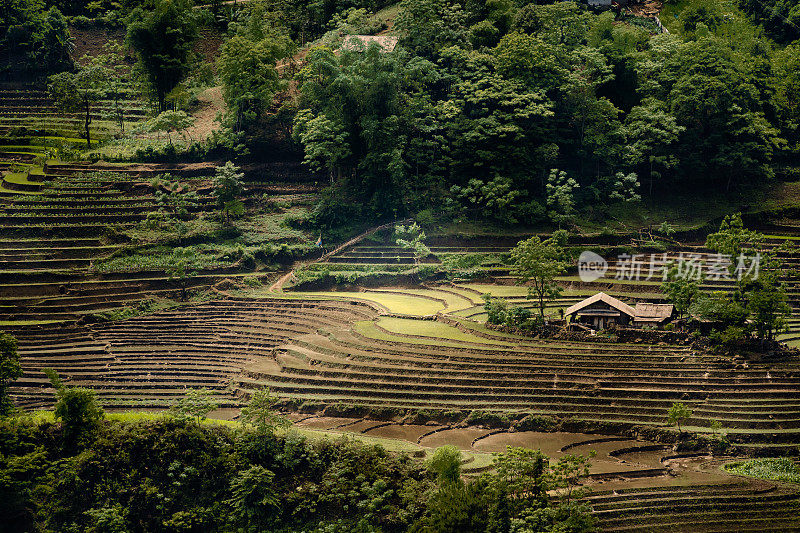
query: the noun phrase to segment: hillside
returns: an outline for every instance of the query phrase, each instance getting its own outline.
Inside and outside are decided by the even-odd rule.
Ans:
[[[591,2],[454,2],[446,0],[194,3],[188,0],[114,3],[15,0],[0,9],[0,99],[0,476],[8,531],[244,531],[373,532],[800,531],[800,198],[797,11],[776,2]]]

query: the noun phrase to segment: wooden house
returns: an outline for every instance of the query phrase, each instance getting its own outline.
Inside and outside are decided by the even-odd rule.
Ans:
[[[605,329],[612,325],[640,327],[649,326],[661,327],[672,319],[674,315],[674,306],[670,304],[665,304],[641,302],[634,307],[604,293],[600,292],[568,308],[565,312],[565,317],[571,317],[572,322],[584,324],[597,330]]]
[[[605,329],[612,325],[628,325],[633,322],[635,315],[635,309],[629,305],[604,293],[600,292],[568,308],[565,312],[565,316],[598,330]]]

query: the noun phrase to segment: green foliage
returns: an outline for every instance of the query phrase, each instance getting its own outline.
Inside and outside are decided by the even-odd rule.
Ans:
[[[207,389],[188,389],[183,398],[179,399],[175,405],[170,410],[175,416],[184,418],[195,419],[198,424],[211,412],[218,409],[218,404],[214,401],[212,393]]]
[[[566,268],[564,249],[554,238],[543,240],[539,236],[535,236],[521,242],[511,251],[512,273],[519,278],[520,283],[532,283],[529,287],[529,297],[537,297],[541,319],[544,319],[544,311],[546,302],[556,299],[561,293],[561,287],[555,282],[556,277],[564,272]]]
[[[421,260],[431,255],[431,250],[423,243],[427,236],[416,221],[408,226],[400,225],[395,226],[394,230],[397,237],[396,244],[402,248],[413,252],[414,256],[415,264],[419,264]]]
[[[566,172],[555,169],[551,169],[546,188],[547,192],[547,205],[549,209],[548,215],[554,222],[558,223],[560,229],[562,224],[571,221],[575,211],[574,190],[580,187],[573,178],[568,177]]]
[[[172,133],[184,132],[194,124],[195,119],[183,111],[168,110],[163,112],[143,123],[140,127],[141,131],[154,132],[166,132],[169,144],[172,145]]]
[[[7,416],[11,411],[13,406],[8,396],[8,389],[11,383],[22,376],[22,370],[20,365],[16,339],[12,335],[5,333],[0,333],[0,416]]]
[[[747,319],[748,313],[744,306],[732,298],[730,294],[723,292],[717,292],[709,294],[700,294],[688,309],[691,315],[713,323],[723,329],[731,326],[742,327]]]
[[[181,82],[191,69],[192,51],[193,43],[197,36],[197,28],[192,3],[187,0],[157,0],[146,10],[140,7],[132,11],[128,19],[126,42],[136,51],[139,67],[146,76],[148,83],[157,102],[159,111],[165,111],[167,95]]]
[[[367,446],[345,439],[310,441],[293,432],[263,433],[216,424],[199,424],[170,416],[135,422],[108,422],[100,425],[77,455],[57,444],[60,428],[49,423],[34,424],[20,419],[0,419],[0,491],[4,497],[4,525],[17,531],[32,530],[36,524],[49,531],[276,531],[426,531],[433,532],[508,531],[509,523],[536,515],[539,519],[535,532],[570,526],[569,531],[587,531],[573,526],[580,515],[572,512],[563,497],[548,494],[558,478],[548,467],[547,458],[532,450],[512,449],[497,458],[500,474],[490,472],[475,480],[460,480],[457,449],[433,454],[438,458],[446,457],[443,470],[428,471],[427,465],[403,455],[392,454],[377,446]]]
[[[347,136],[342,125],[332,121],[322,114],[315,117],[309,110],[300,110],[294,119],[294,136],[304,147],[305,152],[304,163],[314,170],[318,171],[324,168],[328,169],[330,181],[332,184],[336,176],[341,177],[341,171],[340,162],[352,154],[346,142]]]
[[[641,201],[641,196],[638,192],[639,184],[637,173],[630,173],[627,175],[619,171],[615,176],[613,183],[613,188],[609,196],[610,200],[626,203],[631,203]]]
[[[54,409],[55,420],[61,420],[64,439],[66,446],[70,448],[77,446],[88,437],[93,435],[99,423],[104,417],[104,412],[97,402],[96,394],[93,390],[81,387],[69,387],[65,386],[56,372],[52,369],[43,369],[55,391],[56,401]]]
[[[244,19],[233,24],[234,33],[221,47],[218,62],[218,70],[227,107],[227,118],[234,131],[240,131],[256,122],[263,112],[271,106],[275,93],[286,84],[280,80],[276,67],[276,61],[291,56],[295,49],[295,45],[282,28],[270,21],[265,10],[265,4],[255,1],[247,11]]]
[[[275,474],[262,466],[255,465],[238,473],[231,483],[231,498],[226,501],[231,510],[231,518],[234,523],[241,526],[246,531],[262,531],[273,523],[280,509],[280,501],[274,482]]]
[[[668,266],[665,278],[661,285],[661,290],[666,294],[668,299],[673,305],[679,316],[683,316],[701,294],[700,287],[701,280],[695,279],[691,279],[689,276],[683,275],[687,269],[678,264],[673,264]]]
[[[243,423],[251,425],[260,433],[270,433],[276,428],[284,428],[291,425],[290,421],[284,417],[274,412],[273,406],[278,400],[270,395],[268,388],[254,392],[250,400],[246,406],[242,408],[240,418]]]
[[[215,175],[213,179],[214,193],[218,205],[221,209],[226,221],[230,220],[231,216],[238,216],[243,213],[244,207],[238,197],[244,191],[242,180],[245,174],[240,172],[240,168],[236,166],[229,160],[224,166],[217,167]]]
[[[729,266],[729,273],[734,277],[738,259],[742,255],[748,253],[755,253],[764,238],[760,233],[745,228],[740,213],[726,215],[717,232],[708,235],[706,239],[706,247],[731,258],[731,262]]]
[[[681,402],[674,402],[668,410],[667,418],[668,424],[677,426],[679,433],[681,432],[681,425],[686,421],[691,418],[693,413],[691,409]]]
[[[789,482],[800,483],[800,469],[791,458],[764,458],[741,461],[726,464],[723,468],[732,473],[755,478]]]
[[[477,179],[472,179],[464,186],[454,185],[450,191],[454,196],[462,202],[468,211],[472,212],[475,218],[495,219],[502,222],[517,222],[513,208],[516,200],[523,193],[514,189],[511,180],[497,176],[487,183]]]
[[[508,302],[501,298],[492,298],[491,294],[484,294],[483,298],[485,302],[484,308],[487,313],[487,322],[491,324],[506,326],[517,329],[530,330],[540,329],[543,323],[541,315],[532,320],[530,311],[526,308],[518,306],[509,306]]]
[[[773,340],[776,334],[786,328],[787,322],[793,311],[788,302],[785,284],[779,282],[777,272],[762,272],[758,279],[748,284],[746,295],[747,300],[746,307],[758,337],[762,339]]]
[[[86,140],[87,148],[91,148],[91,132],[90,127],[92,120],[93,105],[104,96],[103,85],[105,77],[111,75],[101,66],[78,67],[77,72],[63,72],[50,77],[48,83],[48,90],[55,103],[61,110],[69,113],[76,112],[82,112],[84,119],[81,134]]]
[[[0,72],[7,74],[44,74],[66,70],[72,67],[72,61],[69,54],[71,45],[67,22],[61,11],[55,7],[46,8],[44,2],[25,0],[6,0],[0,4],[0,48],[5,52],[0,60]]]
[[[437,448],[432,456],[427,462],[427,467],[429,471],[435,474],[440,483],[454,483],[460,481],[461,469],[462,455],[460,450],[454,446],[450,445],[446,445]]]

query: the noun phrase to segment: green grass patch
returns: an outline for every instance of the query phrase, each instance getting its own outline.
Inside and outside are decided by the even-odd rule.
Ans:
[[[31,185],[40,186],[42,182],[33,182],[28,179],[28,174],[24,172],[18,173],[14,172],[10,172],[3,175],[3,180],[9,183],[13,183],[23,185]]]
[[[41,325],[57,323],[62,322],[58,320],[0,320],[0,327],[7,326],[16,326],[37,325]]]
[[[760,458],[751,460],[729,463],[723,466],[724,471],[736,474],[755,478],[796,483],[800,483],[800,469],[797,464],[788,458]]]

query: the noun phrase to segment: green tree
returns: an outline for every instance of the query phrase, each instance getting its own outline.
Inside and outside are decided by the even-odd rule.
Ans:
[[[747,254],[756,254],[764,240],[764,234],[745,228],[740,212],[732,215],[726,215],[721,223],[718,231],[707,236],[705,246],[710,249],[730,258],[729,271],[731,277],[736,277],[736,270],[738,266],[739,258]],[[739,280],[740,287],[748,280]]]
[[[671,59],[667,70],[675,73],[667,100],[671,113],[685,129],[676,148],[684,175],[694,180],[702,179],[712,183],[723,183],[727,191],[733,184],[753,184],[773,174],[769,165],[774,155],[786,142],[765,117],[764,102],[759,93],[755,77],[743,66],[754,61],[733,51],[721,40],[711,37],[685,43]]]
[[[196,271],[192,269],[193,263],[193,252],[191,248],[174,248],[168,260],[165,270],[169,280],[177,284],[181,292],[181,300],[185,301],[187,297],[187,290],[189,282],[196,274]]]
[[[291,39],[281,31],[264,23],[263,5],[251,12],[248,23],[222,45],[218,62],[218,68],[230,123],[235,131],[241,131],[246,125],[251,124],[272,104],[275,93],[286,84],[280,79],[276,65],[277,61],[292,55],[296,47]]]
[[[623,133],[626,140],[627,149],[626,153],[627,161],[632,165],[646,170],[645,174],[649,179],[649,194],[652,198],[653,185],[655,180],[663,178],[665,172],[677,166],[678,160],[674,152],[674,145],[678,140],[685,128],[679,125],[674,117],[667,112],[665,104],[653,98],[643,100],[641,105],[632,108],[626,117]]]
[[[93,433],[104,416],[104,411],[98,404],[95,391],[81,387],[68,387],[63,384],[58,374],[55,370],[48,368],[44,370],[55,390],[56,401],[54,409],[55,420],[61,420],[64,439],[68,447],[73,447],[79,444],[82,439]]]
[[[70,54],[72,44],[66,18],[57,7],[47,7],[45,3],[31,0],[4,0],[0,5],[0,49],[4,52],[0,64],[0,70],[12,75],[28,75],[33,74],[37,76],[72,69],[73,63]]]
[[[189,190],[187,184],[176,181],[169,181],[174,177],[169,174],[162,174],[157,176],[151,183],[155,191],[156,200],[160,210],[169,218],[178,219],[187,215],[190,209],[196,208],[199,202],[199,198],[196,191]]]
[[[111,109],[103,113],[116,122],[121,133],[125,132],[125,96],[127,88],[127,80],[125,76],[128,67],[124,62],[125,51],[123,46],[118,40],[110,40],[103,45],[103,54],[90,58],[91,65],[102,69],[102,76],[100,82],[102,88],[103,98],[110,100]]]
[[[240,168],[229,161],[224,165],[216,168],[216,172],[213,178],[214,195],[226,221],[230,221],[230,217],[242,214],[244,210],[244,206],[239,197],[244,192],[243,181],[244,173],[240,172]]]
[[[574,190],[580,187],[576,181],[568,176],[566,172],[556,169],[552,169],[546,186],[547,194],[547,205],[549,209],[548,214],[553,221],[558,223],[560,229],[562,224],[573,219],[575,209]]]
[[[170,146],[173,146],[171,135],[173,133],[183,132],[184,138],[186,130],[194,124],[196,119],[190,116],[185,111],[178,111],[168,110],[160,113],[155,117],[151,118],[142,125],[141,129],[148,132],[166,132]]]
[[[290,426],[291,422],[283,416],[275,412],[273,406],[278,400],[277,398],[270,396],[269,389],[263,389],[254,392],[246,406],[242,408],[240,417],[243,423],[251,425],[260,433],[264,434],[273,432],[275,428],[284,428]]]
[[[690,306],[689,313],[694,316],[712,323],[720,329],[724,330],[730,327],[744,328],[744,327],[749,314],[744,305],[738,301],[730,294],[723,291],[718,291],[710,294],[702,293],[698,295]]]
[[[89,66],[80,68],[75,72],[64,72],[51,76],[48,83],[48,90],[57,107],[66,112],[81,112],[84,118],[81,134],[86,140],[87,148],[91,148],[91,132],[90,127],[95,103],[103,97],[102,85],[106,74],[102,67]]]
[[[198,34],[193,6],[189,0],[155,0],[148,10],[140,7],[131,12],[128,21],[126,41],[137,53],[139,67],[146,77],[158,104],[158,109],[162,112],[166,110],[166,96],[190,73],[193,56],[192,46]]]
[[[666,265],[667,269],[664,280],[661,285],[661,290],[666,294],[668,299],[673,305],[681,318],[689,309],[692,305],[701,294],[700,285],[703,280],[693,279],[685,275],[686,267],[679,264]]]
[[[416,221],[408,226],[400,225],[395,226],[395,233],[397,237],[396,244],[402,248],[411,251],[414,255],[414,259],[415,265],[419,265],[421,260],[431,255],[431,250],[423,243],[427,236]]]
[[[446,445],[437,448],[432,456],[428,461],[426,465],[429,471],[435,474],[440,483],[454,483],[459,481],[461,476],[461,468],[462,456],[461,452],[457,447],[450,445]]]
[[[84,514],[92,520],[92,526],[86,529],[86,533],[126,533],[129,531],[127,519],[128,515],[127,509],[121,505],[116,505],[90,509]]]
[[[188,389],[183,397],[177,401],[175,405],[171,407],[171,411],[177,416],[184,418],[194,418],[198,424],[207,417],[209,413],[219,408],[218,404],[214,401],[212,393],[207,388],[201,389]]]
[[[683,423],[691,418],[693,414],[692,410],[683,403],[681,402],[676,402],[671,405],[668,411],[667,417],[668,423],[677,427],[679,433],[683,432],[682,431],[681,427]]]
[[[323,167],[328,169],[330,183],[333,184],[335,178],[341,178],[342,174],[341,163],[352,154],[347,141],[348,137],[342,124],[330,120],[323,114],[315,116],[308,110],[300,110],[295,117],[294,126],[294,136],[303,145],[305,153],[304,163],[314,170],[319,172]]]
[[[496,475],[495,486],[501,486],[508,493],[511,516],[517,516],[526,508],[539,508],[547,502],[549,460],[541,451],[524,448],[507,446],[505,451],[496,458],[494,463]]]
[[[613,187],[608,197],[613,201],[628,203],[640,202],[641,196],[638,191],[640,186],[637,174],[635,173],[624,174],[623,172],[617,172],[613,180]]]
[[[597,454],[593,449],[588,457],[577,455],[567,454],[562,457],[551,467],[551,471],[548,476],[548,482],[549,488],[558,490],[560,498],[569,506],[574,500],[582,498],[588,493],[588,489],[580,489],[582,480],[588,477],[591,465],[591,459]]]
[[[775,334],[785,329],[788,319],[792,313],[792,307],[788,304],[785,284],[780,284],[776,271],[762,272],[757,280],[750,285],[747,295],[747,309],[759,339],[771,340],[775,339]]]
[[[232,481],[230,489],[231,497],[225,502],[230,508],[232,521],[244,531],[249,532],[265,531],[270,526],[280,510],[280,499],[274,482],[275,474],[271,471],[259,465],[254,465],[247,469],[240,471]]]
[[[7,416],[11,411],[13,406],[8,396],[8,390],[11,383],[22,376],[22,370],[20,365],[16,339],[12,335],[5,333],[0,333],[0,416]]]
[[[451,46],[466,45],[468,37],[465,14],[460,5],[448,0],[403,0],[400,5],[400,12],[396,19],[394,27],[401,36],[402,45],[416,55],[428,58],[434,58],[441,49]]]
[[[513,212],[514,202],[523,194],[521,190],[516,189],[510,179],[497,176],[487,183],[479,179],[473,178],[464,187],[455,185],[451,187],[451,193],[461,200],[473,214],[476,218],[480,215],[486,218],[498,220],[504,222],[516,222]]]
[[[512,273],[519,278],[519,283],[531,283],[528,292],[528,297],[536,296],[541,316],[543,320],[546,302],[556,299],[561,293],[561,289],[554,279],[566,270],[566,264],[563,260],[565,254],[561,245],[553,238],[542,240],[539,236],[534,236],[529,239],[521,242],[511,251]]]

